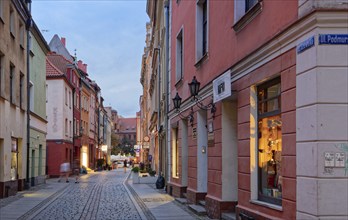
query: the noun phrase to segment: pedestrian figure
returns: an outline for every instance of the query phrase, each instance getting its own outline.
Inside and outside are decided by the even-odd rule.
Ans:
[[[70,167],[70,163],[66,160],[65,159],[64,164],[63,162],[60,166],[60,176],[58,180],[58,182],[60,182],[62,177],[65,176],[65,179],[67,183],[69,182],[68,177],[69,177]]]
[[[79,178],[80,168],[80,164],[79,160],[75,159],[77,160],[74,160],[74,169],[75,179],[75,183],[79,183]]]
[[[127,160],[125,158],[124,163],[124,173],[126,173],[127,165]]]

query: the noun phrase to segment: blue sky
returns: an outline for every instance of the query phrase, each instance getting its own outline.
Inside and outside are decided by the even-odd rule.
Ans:
[[[46,40],[48,44],[55,34],[66,39],[66,46],[72,56],[76,48],[77,58],[88,65],[87,71],[91,79],[96,81],[101,89],[104,100],[104,106],[111,106],[121,115],[125,117],[135,117],[136,112],[140,110],[139,103],[139,98],[142,92],[142,88],[140,83],[141,59],[145,45],[146,27],[146,23],[149,19],[146,13],[146,0],[110,0],[106,1],[98,0],[94,1],[88,0],[32,0],[32,15],[35,21]]]

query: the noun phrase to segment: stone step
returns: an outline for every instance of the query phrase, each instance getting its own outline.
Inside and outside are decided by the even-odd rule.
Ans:
[[[224,220],[236,220],[237,218],[236,219],[236,214],[233,212],[226,212],[221,214],[221,219]]]
[[[200,216],[206,215],[206,213],[207,213],[205,208],[203,206],[199,205],[191,204],[193,205],[190,205],[188,206],[190,210],[191,210],[195,213]]]
[[[199,199],[198,204],[205,207],[206,203],[205,200],[200,200]]]
[[[182,204],[187,204],[187,199],[185,198],[175,198],[175,200]]]

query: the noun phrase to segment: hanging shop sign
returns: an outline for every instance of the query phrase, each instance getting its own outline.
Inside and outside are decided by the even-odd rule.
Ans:
[[[228,97],[231,96],[231,74],[230,69],[213,81],[213,102],[215,103]]]

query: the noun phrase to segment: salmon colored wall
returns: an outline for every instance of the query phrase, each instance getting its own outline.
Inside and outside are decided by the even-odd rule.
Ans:
[[[238,206],[243,209],[243,207],[249,210],[255,210],[266,215],[287,219],[296,219],[296,213],[296,129],[296,116],[295,112],[296,108],[295,104],[296,100],[296,50],[292,49],[257,69],[248,75],[235,82],[232,86],[238,90],[238,179]],[[281,115],[283,123],[282,130],[282,154],[283,194],[283,211],[281,212],[261,206],[250,203],[251,194],[250,183],[250,93],[250,86],[258,83],[262,80],[273,77],[275,75],[281,75]]]
[[[178,4],[172,0],[172,11],[171,66],[171,83],[172,81],[171,89],[173,95],[178,90],[180,95],[184,100],[189,97],[188,83],[192,80],[194,74],[201,83],[201,88],[208,83],[249,54],[264,44],[291,24],[297,20],[298,1],[285,1],[263,0],[263,5],[261,13],[254,18],[250,23],[237,33],[233,30],[234,20],[234,1],[219,1],[209,0],[209,19],[208,23],[209,27],[208,42],[208,58],[197,68],[194,66],[195,62],[195,31],[196,9],[196,1],[182,1]],[[183,26],[184,64],[184,81],[175,87],[175,71],[176,37]]]

